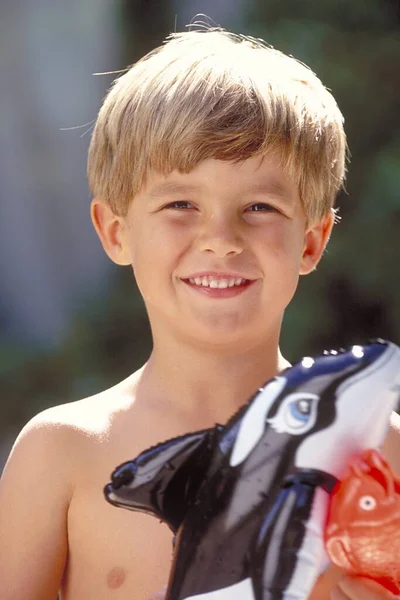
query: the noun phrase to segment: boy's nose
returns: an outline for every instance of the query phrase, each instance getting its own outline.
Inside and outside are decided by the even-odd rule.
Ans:
[[[199,242],[199,247],[201,251],[212,252],[220,258],[222,258],[230,254],[240,254],[243,250],[243,243],[236,229],[228,223],[214,223],[209,227],[207,227],[200,237]]]

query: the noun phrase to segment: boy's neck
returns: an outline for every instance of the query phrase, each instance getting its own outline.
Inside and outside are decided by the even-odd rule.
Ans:
[[[172,416],[191,427],[201,428],[212,426],[216,423],[224,423],[242,405],[269,379],[290,365],[281,355],[277,340],[264,346],[245,350],[235,354],[213,353],[192,347],[179,348],[168,345],[168,351],[160,352],[156,346],[149,360],[141,372],[136,391],[136,400],[144,406]]]

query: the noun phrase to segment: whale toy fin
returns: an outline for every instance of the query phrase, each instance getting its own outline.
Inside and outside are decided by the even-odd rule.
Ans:
[[[171,439],[157,445],[143,452],[133,460],[125,462],[116,468],[112,474],[111,481],[104,489],[104,493],[106,500],[115,506],[143,512],[149,513],[161,519],[176,533],[193,501],[202,482],[204,474],[209,465],[214,439],[219,430],[219,426],[188,434]]]
[[[325,569],[326,557],[321,536],[329,496],[311,472],[310,482],[306,481],[303,474],[299,477],[294,476],[291,481],[286,483],[270,509],[266,511],[266,517],[262,523],[250,561],[255,600],[303,600],[309,596],[319,575]]]

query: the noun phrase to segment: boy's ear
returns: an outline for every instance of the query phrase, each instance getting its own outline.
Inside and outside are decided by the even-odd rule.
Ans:
[[[106,253],[113,262],[122,266],[130,265],[132,261],[130,257],[129,249],[124,241],[125,223],[123,217],[116,215],[112,210],[109,205],[104,202],[100,199],[94,198],[91,203],[91,208],[90,210],[92,222]]]
[[[314,270],[319,262],[329,240],[335,220],[335,212],[331,209],[329,213],[319,221],[308,228],[305,232],[303,253],[300,265],[300,275],[304,275],[308,274]]]

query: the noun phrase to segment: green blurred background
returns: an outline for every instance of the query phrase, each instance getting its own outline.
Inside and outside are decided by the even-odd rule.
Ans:
[[[315,273],[301,280],[297,296],[286,314],[282,342],[283,353],[291,360],[332,347],[365,341],[378,335],[400,343],[399,229],[400,225],[400,15],[397,0],[117,0],[75,0],[65,4],[60,0],[27,0],[0,7],[0,66],[3,84],[0,99],[0,328],[0,468],[19,430],[33,415],[47,407],[93,394],[127,376],[147,358],[151,347],[147,319],[129,269],[116,268],[104,256],[89,219],[90,198],[85,177],[85,162],[91,129],[102,99],[116,74],[91,75],[122,69],[156,46],[173,30],[183,30],[191,20],[200,20],[263,39],[308,64],[334,94],[344,114],[351,155],[346,193],[342,193],[338,202],[341,217],[320,267]]]

